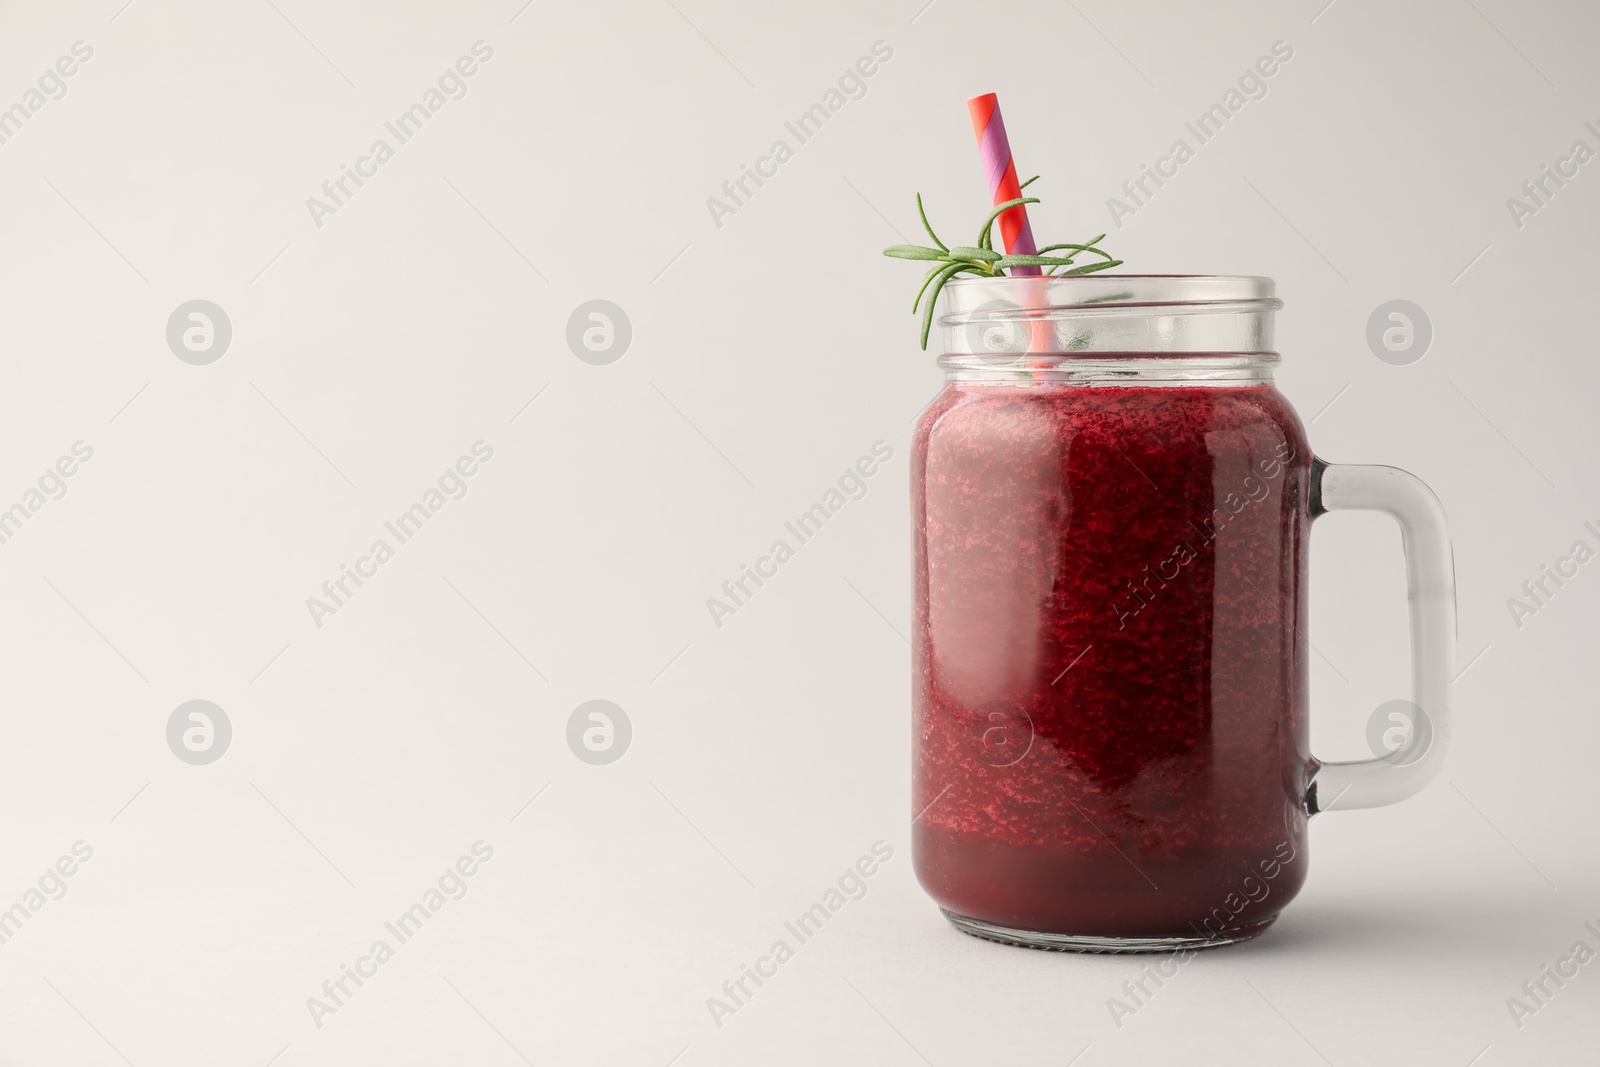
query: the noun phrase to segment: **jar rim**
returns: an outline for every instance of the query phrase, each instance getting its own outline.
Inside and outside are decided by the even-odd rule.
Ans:
[[[1205,354],[1272,353],[1274,317],[1282,302],[1276,298],[1274,280],[1260,276],[1100,274],[1075,276],[1000,276],[954,281],[943,289],[944,312],[938,319],[947,356],[966,366],[975,358],[981,366],[1023,355],[1078,360],[1134,355],[1167,360]]]
[[[1252,310],[1276,310],[1284,305],[1275,295],[1276,283],[1271,277],[1244,275],[1118,274],[1104,273],[1070,276],[1034,276],[958,277],[943,287],[950,315],[958,317],[984,303],[1000,299],[1018,309],[1048,308],[1105,311],[1125,308],[1184,307],[1220,310],[1226,306]],[[951,325],[948,315],[941,323]]]

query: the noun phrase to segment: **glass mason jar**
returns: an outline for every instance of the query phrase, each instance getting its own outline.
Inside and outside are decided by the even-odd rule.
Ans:
[[[1159,951],[1236,942],[1262,932],[1305,882],[1307,818],[1321,810],[1386,805],[1414,793],[1436,774],[1448,741],[1455,635],[1452,556],[1439,501],[1418,479],[1391,467],[1326,464],[1312,456],[1301,422],[1273,382],[1274,285],[1265,277],[1098,276],[973,279],[948,284],[942,326],[946,385],[919,421],[914,446],[914,861],[921,884],[961,930],[1006,943],[1090,951]],[[1414,722],[1401,746],[1379,759],[1323,764],[1307,745],[1307,542],[1313,518],[1339,507],[1388,511],[1400,522],[1408,564]]]

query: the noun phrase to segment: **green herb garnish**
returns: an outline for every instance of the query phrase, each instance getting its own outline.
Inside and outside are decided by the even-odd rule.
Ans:
[[[913,306],[915,314],[925,294],[929,301],[922,317],[921,348],[926,349],[938,295],[946,283],[959,274],[970,273],[987,277],[1000,276],[1008,267],[1029,266],[1044,267],[1043,276],[1082,275],[1121,266],[1122,262],[1096,246],[1106,235],[1102,234],[1085,243],[1062,243],[1047,245],[1033,255],[1003,255],[993,250],[992,227],[1001,214],[1017,206],[1040,203],[1039,198],[1021,197],[998,205],[982,224],[976,246],[947,246],[931,228],[919,192],[916,197],[919,216],[926,231],[936,246],[896,245],[884,249],[884,255],[894,258],[934,262],[917,293]],[[1104,260],[1074,267],[1075,257],[1087,253],[1099,256]],[[1036,176],[1020,184],[1022,189],[1036,180]],[[1066,255],[1047,255],[1061,250],[1072,250]]]

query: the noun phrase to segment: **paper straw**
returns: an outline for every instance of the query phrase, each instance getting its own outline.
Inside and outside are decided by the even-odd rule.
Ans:
[[[1019,180],[996,95],[991,93],[969,99],[968,107],[995,206],[1022,197]],[[1034,255],[1038,252],[1024,204],[1002,213],[998,220],[1004,249],[1007,254]],[[1010,267],[1012,276],[1036,276],[1041,274],[1040,268],[1033,266]]]
[[[995,206],[1022,197],[1022,191],[996,94],[991,93],[968,99],[968,108]],[[1004,250],[1007,254],[1036,255],[1037,249],[1025,205],[1019,205],[1001,214],[998,220]],[[1054,346],[1054,324],[1046,318],[1030,316],[1028,348],[1029,352],[1046,352]],[[1008,269],[1013,277],[1039,277],[1043,273],[1038,266],[1016,266]],[[1043,287],[1046,283],[1042,280],[1036,283],[1024,283],[1040,301],[1045,299]],[[1033,363],[1033,376],[1037,380],[1045,363]]]

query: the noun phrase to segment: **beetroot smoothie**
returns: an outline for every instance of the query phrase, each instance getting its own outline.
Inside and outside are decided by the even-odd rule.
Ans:
[[[1266,927],[1304,882],[1305,787],[1310,767],[1306,719],[1304,544],[1310,519],[1311,453],[1296,415],[1272,384],[1002,382],[951,380],[917,427],[912,474],[915,531],[914,757],[914,863],[923,886],[958,924],[984,936],[1037,933],[1087,938],[1234,941]]]

